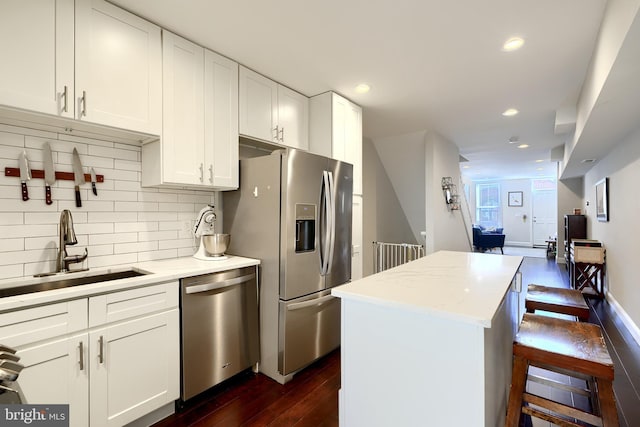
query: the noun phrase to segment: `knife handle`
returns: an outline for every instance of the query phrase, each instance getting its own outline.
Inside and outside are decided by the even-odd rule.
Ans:
[[[45,188],[45,201],[47,205],[51,205],[52,204],[51,191],[51,187],[48,185],[46,185]]]
[[[76,207],[82,207],[82,204],[80,195],[79,186],[75,186],[75,193]]]
[[[96,183],[94,182],[91,183],[92,189],[93,194],[97,196],[97,192]]]
[[[26,182],[22,182],[21,184],[22,196],[22,200],[24,201],[29,201],[28,190]]]

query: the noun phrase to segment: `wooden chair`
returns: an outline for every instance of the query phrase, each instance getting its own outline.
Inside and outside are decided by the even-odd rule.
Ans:
[[[522,413],[527,414],[563,426],[580,426],[573,419],[604,427],[619,427],[618,418],[612,384],[614,377],[614,368],[599,326],[587,323],[566,320],[526,313],[521,324],[513,345],[513,373],[505,427],[517,427]],[[526,392],[525,389],[530,365],[584,379],[593,386],[584,391],[591,395],[593,411],[587,412]],[[523,403],[531,404],[552,412],[544,412],[531,406],[523,406]]]
[[[525,307],[528,313],[533,313],[537,310],[547,311],[575,316],[582,321],[587,321],[589,317],[589,307],[585,301],[583,294],[579,290],[573,289],[557,288],[533,284],[529,284],[525,301]]]

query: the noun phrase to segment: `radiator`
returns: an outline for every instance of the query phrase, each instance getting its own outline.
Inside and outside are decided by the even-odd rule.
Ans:
[[[396,243],[373,242],[374,248],[374,274],[419,258],[424,256],[424,247],[418,244]]]

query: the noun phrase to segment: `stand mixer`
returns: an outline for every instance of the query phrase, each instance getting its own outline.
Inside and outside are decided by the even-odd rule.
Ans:
[[[207,205],[199,212],[198,217],[194,226],[194,236],[200,238],[199,250],[192,256],[197,259],[210,261],[211,260],[223,260],[228,258],[224,254],[229,242],[229,234],[216,234],[214,231],[214,224],[216,217],[213,205]]]

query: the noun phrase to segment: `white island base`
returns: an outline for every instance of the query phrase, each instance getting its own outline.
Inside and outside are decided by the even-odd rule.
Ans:
[[[342,298],[341,388],[339,398],[340,426],[346,426],[498,426],[504,423],[511,373],[512,343],[521,315],[521,294],[511,291],[522,258],[487,254],[440,252],[334,289],[333,294]]]

